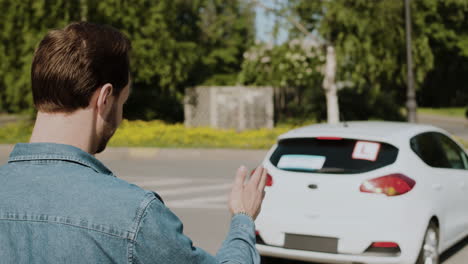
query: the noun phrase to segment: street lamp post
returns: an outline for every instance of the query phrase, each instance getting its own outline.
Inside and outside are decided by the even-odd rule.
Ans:
[[[405,15],[406,33],[407,65],[407,99],[406,103],[407,111],[407,121],[413,123],[417,122],[417,115],[416,113],[417,109],[416,94],[414,84],[412,56],[411,41],[411,27],[410,0],[405,0]]]

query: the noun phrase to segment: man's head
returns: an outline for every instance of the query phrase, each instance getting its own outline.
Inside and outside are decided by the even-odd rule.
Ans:
[[[98,153],[102,151],[122,120],[123,105],[128,98],[130,86],[129,69],[129,53],[131,48],[130,41],[120,32],[110,27],[84,22],[70,24],[63,29],[50,31],[41,42],[35,53],[31,70],[33,95],[34,103],[39,112],[51,114],[64,114],[71,115],[75,112],[86,109],[93,113],[93,123],[95,133],[93,141],[97,143],[94,151]]]

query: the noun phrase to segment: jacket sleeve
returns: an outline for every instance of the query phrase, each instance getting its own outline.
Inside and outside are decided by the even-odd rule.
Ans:
[[[181,264],[185,263],[196,264],[216,264],[221,263],[244,264],[260,264],[260,257],[255,247],[255,231],[254,223],[250,217],[243,215],[235,215],[231,220],[230,230],[226,238],[216,256],[213,256],[201,249],[193,246],[192,242],[188,237],[183,234],[183,225],[177,216],[170,211],[160,200],[154,199],[147,207],[140,221],[134,242],[132,254],[131,258],[133,263],[174,263]]]

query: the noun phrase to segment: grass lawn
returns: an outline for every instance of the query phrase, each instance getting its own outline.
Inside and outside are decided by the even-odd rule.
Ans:
[[[436,115],[447,116],[465,118],[465,112],[467,108],[463,107],[451,107],[449,108],[418,108],[418,112],[426,114],[432,114]]]

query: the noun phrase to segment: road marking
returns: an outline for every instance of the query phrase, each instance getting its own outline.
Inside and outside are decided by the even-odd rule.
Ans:
[[[230,189],[231,185],[232,184],[218,184],[214,185],[207,185],[191,187],[182,188],[168,189],[157,190],[157,188],[156,187],[156,192],[162,197],[174,195],[184,194],[191,193],[196,193],[208,191],[219,190],[226,190]]]
[[[215,196],[207,197],[202,197],[190,199],[188,199],[172,200],[167,202],[168,207],[177,208],[206,208],[219,209],[223,209],[227,208],[227,203],[228,199],[227,194]]]
[[[156,187],[163,186],[174,185],[179,184],[192,183],[193,181],[194,180],[183,178],[164,178],[162,179],[155,179],[140,181],[129,181],[132,183],[139,186],[144,187],[149,187],[149,186],[153,187],[158,186]]]
[[[206,204],[182,204],[180,205],[176,204],[176,205],[170,204],[166,205],[171,209],[221,209],[226,210],[229,208],[228,207],[227,203],[208,203]]]
[[[160,195],[168,207],[173,208],[188,208],[211,209],[227,209],[229,205],[227,205],[229,190],[232,186],[232,182],[227,183],[223,180],[210,178],[195,179],[185,178],[172,178],[165,176],[167,177],[150,178],[146,180],[139,179],[137,182],[127,178],[126,180],[145,189],[154,191]],[[223,194],[213,194],[217,191],[223,191]]]

